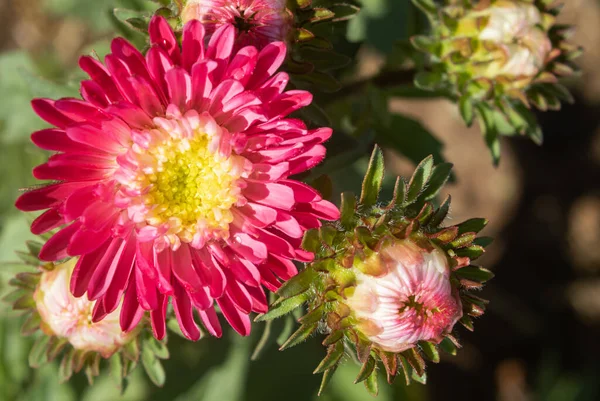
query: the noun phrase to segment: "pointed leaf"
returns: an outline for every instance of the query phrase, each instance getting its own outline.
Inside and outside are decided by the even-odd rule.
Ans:
[[[435,363],[439,363],[440,360],[439,353],[435,344],[426,341],[422,341],[418,343],[420,347],[423,352],[428,359]]]
[[[321,396],[331,379],[337,368],[337,365],[329,369],[324,372],[322,380],[318,391],[318,395]]]
[[[313,268],[307,267],[297,275],[293,277],[282,285],[277,292],[277,295],[282,298],[285,299],[293,297],[307,291],[314,282],[318,275],[318,274]]]
[[[483,218],[473,218],[460,223],[458,226],[459,232],[458,230],[459,235],[464,233],[471,232],[477,233],[481,231],[488,224],[488,220]]]
[[[411,204],[417,199],[421,192],[425,189],[433,171],[433,157],[430,155],[421,161],[418,166],[417,166],[409,183],[406,198],[406,203]]]
[[[378,386],[377,373],[378,373],[377,369],[374,369],[371,374],[364,382],[365,387],[370,394],[374,396],[377,396],[378,392]]]
[[[373,357],[369,357],[365,363],[363,364],[359,373],[354,382],[354,384],[355,384],[359,383],[368,379],[376,367],[376,362],[374,358]]]
[[[271,320],[278,318],[288,313],[297,308],[303,304],[309,299],[309,295],[306,293],[301,293],[301,294],[288,298],[282,300],[275,303],[266,314],[258,315],[255,319],[256,322]]]
[[[29,362],[29,366],[33,368],[38,368],[44,364],[48,361],[47,356],[47,350],[49,343],[51,337],[45,334],[43,334],[38,337],[33,346],[29,354],[28,360]]]
[[[453,165],[452,163],[441,163],[434,167],[426,188],[422,193],[420,197],[423,201],[428,201],[434,199],[449,179]]]
[[[141,354],[141,358],[142,364],[147,374],[150,379],[156,386],[161,387],[164,385],[165,379],[165,372],[163,367],[160,361],[149,347],[143,347]]]
[[[361,205],[368,207],[376,204],[383,180],[384,174],[384,163],[383,154],[380,148],[376,145],[373,150],[367,171],[363,181],[360,202]]]
[[[288,339],[280,348],[281,351],[292,347],[304,341],[312,334],[317,330],[318,324],[317,323],[310,325],[301,325],[299,329],[291,335]]]
[[[326,357],[324,358],[313,372],[313,374],[321,373],[337,365],[343,355],[344,351],[344,347],[343,342],[337,342],[336,344],[328,347],[328,351]]]

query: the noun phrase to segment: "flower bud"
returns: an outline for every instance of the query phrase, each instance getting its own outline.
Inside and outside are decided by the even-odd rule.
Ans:
[[[104,358],[108,358],[135,336],[135,332],[124,333],[121,328],[119,322],[120,307],[106,316],[102,321],[92,322],[92,314],[95,303],[84,297],[76,298],[72,295],[69,289],[70,278],[75,265],[76,259],[71,259],[66,262],[55,266],[52,270],[43,271],[38,285],[33,295],[36,307],[41,319],[41,329],[48,335],[66,339],[77,350],[97,352]]]
[[[415,346],[421,341],[429,341],[437,344],[447,335],[451,333],[455,324],[462,316],[462,308],[458,291],[451,286],[449,264],[446,255],[436,246],[430,250],[422,249],[410,239],[397,241],[385,247],[371,257],[366,263],[375,263],[383,267],[384,273],[377,277],[358,272],[354,294],[347,299],[347,304],[353,312],[358,321],[357,327],[373,344],[384,351],[401,352]]]
[[[454,37],[458,39],[468,38],[475,39],[477,44],[471,48],[468,56],[467,65],[461,67],[450,63],[450,68],[454,68],[458,71],[463,69],[470,70],[473,78],[482,77],[492,79],[502,77],[513,81],[514,86],[521,87],[525,86],[544,68],[546,60],[552,48],[552,44],[542,25],[543,19],[542,14],[535,5],[523,2],[503,1],[498,1],[489,7],[482,10],[473,10],[457,21],[457,27]]]
[[[286,8],[286,0],[187,0],[181,14],[183,24],[193,19],[201,20],[206,29],[208,34],[212,34],[219,27],[226,24],[233,24],[238,30],[237,44],[238,48],[250,45],[261,48],[274,41],[282,41],[287,42],[292,26],[292,16]]]
[[[476,234],[488,224],[486,219],[471,219],[454,226],[442,226],[450,206],[449,198],[437,208],[431,203],[452,172],[448,164],[434,166],[431,156],[420,162],[410,182],[398,179],[393,198],[387,205],[379,204],[378,197],[382,184],[384,163],[381,150],[376,146],[362,186],[363,190],[359,199],[348,193],[342,195],[340,222],[326,224],[305,234],[302,247],[315,254],[314,261],[297,275],[286,282],[277,293],[279,297],[266,314],[259,316],[257,320],[270,320],[289,312],[303,303],[307,303],[307,313],[299,319],[300,326],[282,346],[282,350],[294,346],[318,330],[328,335],[323,342],[328,353],[314,373],[323,373],[323,388],[341,361],[346,350],[354,350],[358,361],[363,364],[355,382],[364,382],[370,393],[376,393],[377,363],[382,362],[390,383],[403,370],[407,379],[411,377],[424,381],[425,357],[435,363],[439,361],[439,349],[454,355],[459,345],[454,335],[457,321],[472,331],[472,317],[483,315],[487,302],[471,293],[471,289],[479,289],[494,275],[489,271],[471,263],[483,254],[487,241]]]
[[[559,109],[562,101],[572,102],[573,98],[565,87],[558,83],[559,78],[573,73],[578,69],[573,60],[581,53],[581,49],[567,41],[571,29],[567,26],[555,23],[561,8],[548,1],[520,0],[444,0],[437,2],[430,0],[412,0],[429,17],[431,28],[430,35],[418,35],[410,38],[414,47],[428,55],[427,68],[416,73],[415,84],[422,89],[440,91],[458,103],[462,119],[470,126],[478,117],[495,163],[499,160],[498,135],[513,135],[517,133],[528,136],[539,145],[542,141],[542,132],[530,108],[534,106],[542,111]]]
[[[120,367],[113,374],[121,373],[113,378],[123,386],[123,379],[135,368],[142,352],[145,359],[142,364],[150,379],[159,386],[164,383],[164,372],[159,359],[168,358],[169,354],[164,342],[156,340],[145,327],[145,320],[141,314],[128,332],[123,332],[119,320],[121,309],[120,305],[98,322],[94,322],[93,315],[95,309],[103,306],[101,301],[90,301],[87,297],[75,298],[70,291],[71,278],[78,259],[73,258],[59,264],[45,263],[39,259],[39,253],[44,244],[29,240],[27,244],[29,252],[16,252],[25,264],[37,267],[38,272],[23,272],[16,275],[9,283],[16,289],[4,299],[13,303],[13,309],[23,311],[27,316],[21,328],[22,335],[36,335],[36,341],[31,350],[29,360],[30,366],[36,368],[56,358],[60,359],[59,379],[66,382],[74,373],[84,370],[91,385],[94,377],[100,374],[100,364],[102,360],[110,358],[111,365]]]

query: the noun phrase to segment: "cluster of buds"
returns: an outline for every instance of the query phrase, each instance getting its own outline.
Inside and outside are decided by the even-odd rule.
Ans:
[[[163,385],[164,373],[159,359],[168,358],[169,354],[164,342],[157,341],[144,327],[145,323],[141,322],[130,331],[124,333],[119,323],[120,307],[108,314],[100,321],[94,321],[93,316],[94,309],[101,307],[101,302],[74,297],[69,289],[71,278],[77,259],[73,258],[59,264],[45,263],[38,258],[42,244],[34,241],[28,241],[28,252],[17,252],[23,263],[36,270],[17,274],[9,283],[16,289],[7,295],[5,300],[13,303],[13,309],[24,313],[26,317],[21,330],[23,336],[36,335],[36,340],[30,352],[29,361],[30,366],[36,368],[55,359],[61,359],[59,373],[61,382],[67,381],[73,374],[83,370],[91,384],[95,376],[99,376],[101,360],[109,360],[114,378],[119,386],[123,387],[123,381],[136,366],[140,359],[151,380],[158,385]]]
[[[291,74],[291,80],[298,88],[313,89],[326,92],[336,92],[340,87],[340,83],[329,72],[344,67],[351,61],[348,57],[334,51],[332,42],[325,37],[336,31],[343,33],[343,29],[336,29],[330,24],[339,24],[347,21],[357,14],[359,7],[351,4],[330,0],[320,1],[314,6],[312,0],[174,0],[167,1],[155,13],[142,12],[132,17],[130,13],[122,15],[117,8],[115,16],[126,26],[144,35],[148,34],[148,26],[153,14],[163,16],[180,31],[186,23],[192,20],[199,20],[205,26],[208,36],[222,25],[234,25],[237,31],[236,49],[251,45],[260,49],[273,42],[281,41],[287,43],[288,53],[284,70]]]
[[[303,246],[316,255],[314,261],[278,291],[279,297],[268,312],[257,319],[268,320],[281,316],[302,305],[307,304],[307,313],[299,319],[301,326],[283,345],[282,349],[296,345],[318,330],[327,335],[323,342],[327,348],[327,354],[314,373],[324,373],[322,391],[347,350],[352,349],[362,366],[355,382],[363,382],[371,393],[377,394],[377,363],[382,362],[390,383],[402,372],[408,384],[411,379],[425,381],[425,358],[439,362],[439,348],[454,355],[460,345],[455,335],[455,325],[458,321],[469,330],[473,330],[472,318],[483,314],[487,302],[471,292],[493,277],[492,272],[471,263],[483,253],[490,240],[476,235],[488,222],[483,219],[471,219],[457,225],[442,226],[450,205],[450,197],[438,208],[434,207],[433,200],[450,175],[451,165],[446,163],[434,166],[431,156],[421,162],[409,183],[398,179],[392,201],[386,205],[379,204],[378,197],[383,177],[383,159],[381,151],[375,148],[359,201],[351,194],[342,194],[341,219],[338,224],[329,224],[306,234]]]
[[[432,0],[412,0],[415,4],[427,14],[431,24],[431,36],[416,36],[412,38],[413,45],[430,56],[431,70],[417,75],[416,84],[425,89],[439,89],[447,91],[459,104],[463,119],[470,125],[478,113],[487,129],[510,135],[516,132],[527,135],[537,142],[542,142],[541,133],[529,109],[532,105],[543,111],[559,109],[561,100],[571,102],[572,98],[567,89],[558,83],[558,78],[570,75],[577,69],[572,60],[580,54],[580,49],[566,40],[571,30],[568,26],[557,24],[555,19],[560,9],[547,0],[472,0],[468,1],[444,0],[440,6]],[[496,114],[508,122],[508,127],[504,127],[496,122]]]

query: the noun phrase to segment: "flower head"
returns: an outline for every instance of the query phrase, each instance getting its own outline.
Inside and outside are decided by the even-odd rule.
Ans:
[[[220,337],[221,328],[213,306],[217,303],[228,322],[241,334],[248,335],[250,328],[249,312],[265,312],[268,306],[262,286],[272,290],[297,273],[293,260],[309,261],[313,256],[299,247],[305,230],[320,226],[320,219],[336,219],[340,211],[307,185],[289,178],[318,164],[326,154],[322,143],[332,134],[329,128],[310,130],[300,121],[285,116],[312,102],[310,93],[298,90],[284,91],[289,76],[276,72],[286,56],[286,45],[280,42],[269,43],[260,51],[251,45],[234,52],[235,28],[227,24],[217,28],[206,45],[204,25],[194,19],[184,26],[181,47],[169,25],[162,17],[154,17],[149,24],[151,47],[145,57],[124,39],[115,39],[104,65],[92,57],[81,57],[80,66],[91,78],[81,83],[82,99],[33,100],[34,111],[55,127],[34,133],[31,139],[41,148],[59,152],[34,170],[35,178],[55,181],[49,185],[26,192],[17,201],[17,207],[25,211],[48,209],[32,223],[32,232],[39,234],[61,227],[41,249],[40,259],[54,262],[70,256],[79,256],[70,284],[73,295],[99,301],[91,319],[98,323],[121,305],[120,322],[122,329],[129,332],[149,310],[156,338],[164,337],[166,307],[170,296],[181,328],[186,337],[197,340],[201,335],[192,315],[195,308],[209,333]]]
[[[292,16],[286,8],[286,0],[188,0],[185,4],[181,17],[184,23],[194,19],[201,21],[206,28],[208,34],[212,34],[217,28],[225,24],[231,24],[237,28],[237,46],[241,47],[251,45],[260,49],[273,41],[287,41],[292,27]]]
[[[95,301],[90,301],[84,298],[76,298],[69,292],[69,281],[75,265],[75,258],[57,265],[51,270],[42,270],[38,285],[33,295],[36,309],[41,319],[41,327],[46,335],[55,336],[61,339],[67,339],[74,349],[86,352],[97,352],[104,358],[108,358],[134,337],[134,332],[124,333],[119,324],[119,308],[108,315],[100,322],[93,322],[92,317]]]
[[[385,351],[400,352],[413,347],[421,341],[429,341],[437,344],[447,335],[451,333],[455,324],[462,315],[462,307],[458,293],[451,285],[448,259],[440,249],[434,248],[429,251],[422,249],[410,240],[402,240],[386,246],[365,263],[376,263],[383,273],[376,276],[358,273],[356,286],[353,294],[348,298],[347,303],[359,321],[358,326],[371,342]]]
[[[470,293],[470,289],[479,288],[493,276],[489,271],[471,263],[484,252],[485,241],[476,234],[487,224],[485,219],[472,219],[455,226],[441,226],[449,210],[449,198],[437,209],[431,202],[450,175],[450,166],[446,164],[434,166],[431,156],[420,162],[409,184],[398,178],[393,199],[385,206],[377,201],[383,178],[383,154],[376,146],[364,181],[360,200],[349,193],[342,194],[340,221],[334,224],[328,223],[305,234],[303,247],[315,253],[315,259],[304,270],[284,284],[278,292],[279,298],[266,314],[259,316],[257,320],[270,320],[290,311],[292,307],[307,303],[307,313],[298,320],[301,325],[282,346],[282,350],[294,346],[317,330],[328,335],[323,341],[328,353],[314,373],[324,373],[322,390],[348,350],[353,350],[363,366],[355,382],[364,381],[369,392],[376,393],[377,362],[382,362],[390,383],[402,369],[407,377],[424,379],[425,357],[434,362],[439,361],[438,347],[453,354],[460,345],[454,335],[458,321],[472,331],[471,316],[482,316],[487,302]]]
[[[142,321],[127,333],[123,332],[119,323],[119,308],[109,314],[100,322],[94,321],[93,317],[96,310],[103,307],[101,300],[93,301],[83,298],[76,298],[70,293],[69,284],[78,259],[74,258],[62,263],[45,263],[39,259],[38,254],[43,244],[35,241],[27,241],[28,252],[17,252],[23,263],[35,267],[38,272],[21,272],[8,282],[16,289],[7,295],[5,300],[14,302],[13,309],[23,311],[27,316],[20,331],[24,335],[36,334],[36,341],[30,352],[29,361],[31,367],[36,368],[56,358],[61,359],[59,374],[60,381],[66,381],[75,373],[84,370],[91,385],[95,376],[100,375],[100,365],[102,361],[109,358],[124,368],[117,371],[112,371],[115,379],[124,379],[135,367],[142,351],[145,356],[143,366],[152,382],[160,386],[164,383],[164,374],[156,374],[163,369],[159,359],[169,358],[169,354],[164,342],[159,342],[146,329],[146,321]]]
[[[461,116],[469,126],[478,118],[495,162],[499,161],[498,135],[513,135],[517,133],[528,136],[538,144],[542,142],[543,135],[534,115],[530,109],[534,106],[542,111],[560,109],[561,101],[572,102],[572,97],[567,89],[558,82],[560,77],[571,75],[578,68],[573,61],[581,53],[581,49],[567,41],[571,27],[556,23],[560,8],[554,2],[533,0],[466,0],[445,0],[438,2],[413,0],[427,15],[431,23],[431,34],[414,36],[411,43],[429,56],[427,71],[420,71],[415,78],[415,85],[428,90],[440,90],[458,103]]]

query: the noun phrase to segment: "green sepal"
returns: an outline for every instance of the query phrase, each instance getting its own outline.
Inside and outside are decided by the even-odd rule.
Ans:
[[[431,361],[435,363],[439,363],[440,359],[439,352],[435,344],[432,343],[427,341],[420,341],[419,345],[425,356]]]
[[[369,207],[375,205],[383,182],[384,170],[384,165],[383,154],[380,148],[376,145],[374,148],[370,159],[368,168],[362,184],[362,188],[360,200],[360,206]]]
[[[150,347],[143,347],[141,354],[141,361],[145,371],[150,379],[156,386],[161,387],[164,385],[166,376],[164,369],[160,361],[157,356]]]
[[[365,387],[370,394],[374,396],[377,396],[378,392],[378,379],[377,381],[378,372],[377,368],[375,368],[363,383],[364,383]]]
[[[50,340],[50,336],[42,334],[36,340],[31,350],[28,357],[29,366],[33,368],[38,368],[48,362],[47,351]]]
[[[310,325],[301,325],[299,329],[290,336],[279,349],[281,351],[292,347],[304,341],[311,335],[315,332],[318,326],[318,322]]]
[[[376,362],[374,358],[373,357],[369,357],[362,365],[359,373],[354,382],[354,384],[357,384],[368,379],[368,378],[376,367]]]
[[[322,373],[327,370],[338,364],[344,353],[344,346],[342,342],[338,342],[333,345],[329,346],[327,354],[317,367],[312,373],[315,374]]]
[[[272,305],[267,313],[259,315],[255,318],[255,322],[259,322],[263,321],[272,320],[280,317],[285,315],[295,309],[299,307],[303,304],[309,299],[309,295],[306,293],[302,293],[295,296],[288,298],[282,298]]]
[[[285,299],[293,297],[307,291],[314,282],[318,274],[315,270],[310,268],[306,268],[283,284],[277,291],[277,295],[282,298]]]
[[[336,365],[331,368],[325,371],[323,375],[321,383],[318,391],[318,395],[320,396],[328,385],[336,370],[338,365]]]

